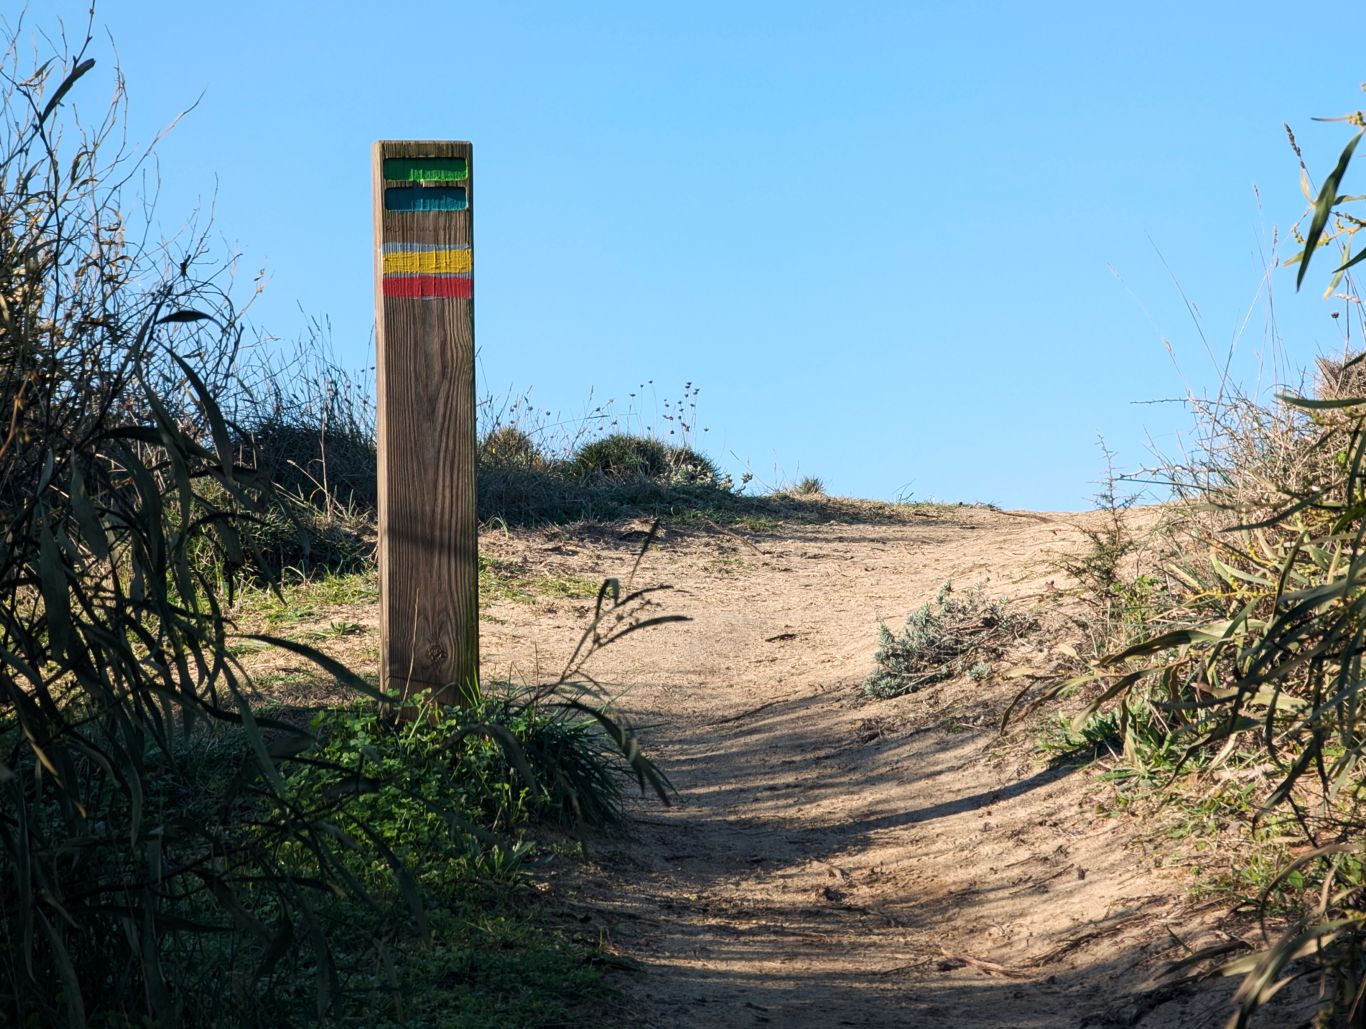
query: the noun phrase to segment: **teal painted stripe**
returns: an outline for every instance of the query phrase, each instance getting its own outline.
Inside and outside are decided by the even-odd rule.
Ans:
[[[385,189],[385,210],[397,212],[445,212],[462,211],[468,209],[468,196],[465,188],[458,186],[427,186],[409,187],[390,187]]]

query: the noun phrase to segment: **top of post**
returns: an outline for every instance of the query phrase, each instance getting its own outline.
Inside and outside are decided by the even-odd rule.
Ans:
[[[380,140],[372,147],[377,255],[382,296],[399,300],[472,300],[472,210],[473,200],[472,147],[469,141]]]

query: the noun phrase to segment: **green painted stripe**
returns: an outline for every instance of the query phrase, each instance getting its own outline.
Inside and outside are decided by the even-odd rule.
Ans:
[[[383,174],[385,179],[393,181],[428,182],[463,181],[468,178],[468,164],[464,157],[443,158],[438,156],[425,158],[386,158],[383,162]]]

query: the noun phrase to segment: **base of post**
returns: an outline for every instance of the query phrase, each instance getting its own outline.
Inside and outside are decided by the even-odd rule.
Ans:
[[[398,707],[401,717],[410,720],[420,717],[425,707],[448,707],[469,708],[482,698],[482,692],[477,681],[463,686],[452,682],[438,684],[394,676],[385,685],[385,692],[399,695]]]

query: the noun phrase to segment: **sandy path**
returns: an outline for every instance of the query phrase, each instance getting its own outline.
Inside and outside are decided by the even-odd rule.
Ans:
[[[879,521],[782,526],[770,532],[671,534],[643,558],[636,583],[671,583],[662,608],[693,620],[639,634],[597,655],[595,674],[627,690],[621,705],[650,730],[646,740],[681,794],[673,809],[642,805],[630,839],[595,844],[596,863],[563,887],[580,919],[646,967],[623,981],[640,1024],[651,1026],[1194,1026],[1222,1024],[1222,1014],[1179,990],[1137,993],[1160,952],[1171,956],[1176,936],[1195,947],[1218,941],[1209,913],[1194,912],[1179,879],[1153,871],[1127,826],[1095,812],[1094,786],[1083,773],[1047,770],[1030,753],[1028,732],[1003,741],[993,729],[1015,686],[1011,682],[951,683],[888,703],[864,699],[858,685],[871,669],[878,620],[897,624],[948,580],[1010,595],[1020,606],[1050,606],[1053,555],[1079,542],[1072,516],[1017,515],[964,507]],[[586,609],[560,605],[493,604],[485,613],[484,666],[531,676],[555,672],[577,636]],[[533,566],[589,574],[626,574],[640,533],[627,529],[590,536],[522,535],[488,541],[490,547]]]

